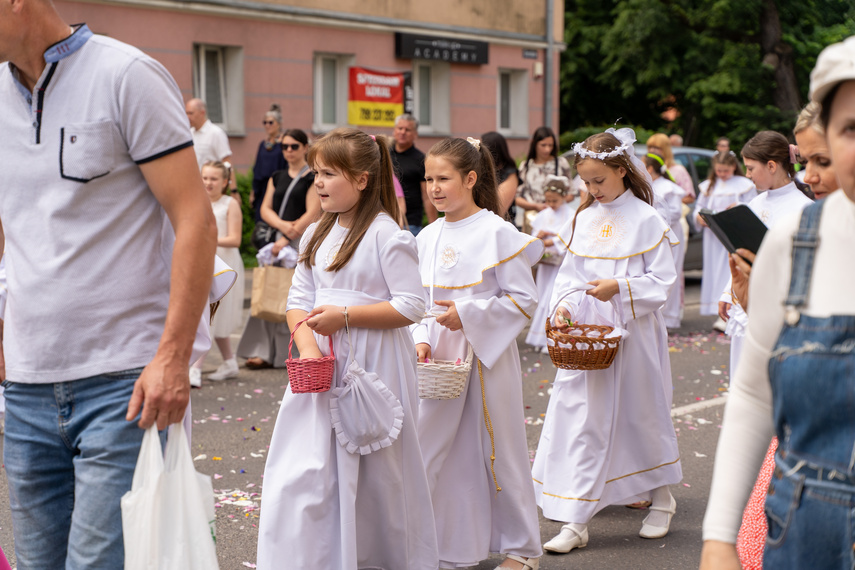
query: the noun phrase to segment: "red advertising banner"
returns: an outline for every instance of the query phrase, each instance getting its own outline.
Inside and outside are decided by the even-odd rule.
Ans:
[[[412,112],[412,91],[409,72],[391,73],[375,71],[359,67],[350,67],[349,74],[348,122],[353,125],[385,127],[394,127],[394,121],[397,116],[406,112]]]

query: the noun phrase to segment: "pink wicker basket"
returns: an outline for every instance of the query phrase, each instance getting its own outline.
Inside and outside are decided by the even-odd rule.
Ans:
[[[285,361],[288,373],[289,382],[292,393],[318,393],[330,390],[335,366],[335,358],[332,337],[328,337],[329,341],[330,355],[319,358],[292,359],[292,351],[295,331],[310,317],[306,318],[299,322],[292,332],[289,344],[289,358]]]

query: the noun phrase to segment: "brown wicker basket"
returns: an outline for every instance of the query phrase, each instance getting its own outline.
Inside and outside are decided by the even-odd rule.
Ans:
[[[310,317],[307,317],[297,324],[292,332],[289,344],[289,358],[285,361],[289,379],[289,383],[292,393],[318,393],[330,390],[335,366],[335,358],[332,337],[328,337],[329,341],[330,355],[319,358],[292,359],[292,350],[295,331]]]
[[[596,370],[605,369],[611,366],[617,353],[621,337],[604,338],[609,334],[614,331],[614,327],[609,326],[577,324],[565,332],[553,328],[548,317],[546,323],[546,331],[548,352],[553,363],[557,368],[572,370]]]

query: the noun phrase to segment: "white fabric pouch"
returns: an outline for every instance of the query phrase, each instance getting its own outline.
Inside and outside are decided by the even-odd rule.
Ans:
[[[364,370],[353,358],[353,348],[348,325],[346,328],[349,346],[348,364],[343,379],[343,385],[332,390],[333,396],[330,401],[331,422],[339,442],[349,453],[365,455],[391,445],[397,439],[403,424],[404,411],[401,403],[375,373]]]
[[[124,570],[215,570],[219,568],[216,553],[214,494],[210,477],[196,472],[182,422],[170,426],[164,458],[156,426],[150,427],[145,433],[134,474],[131,490],[122,497],[121,502],[125,555]]]

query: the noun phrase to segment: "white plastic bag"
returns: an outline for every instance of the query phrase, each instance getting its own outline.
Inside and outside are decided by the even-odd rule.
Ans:
[[[125,554],[125,570],[218,570],[215,543],[215,522],[213,489],[210,477],[196,472],[182,423],[170,425],[165,456],[162,452],[159,435],[154,425],[145,432],[133,479],[132,489],[122,497],[121,504]]]

